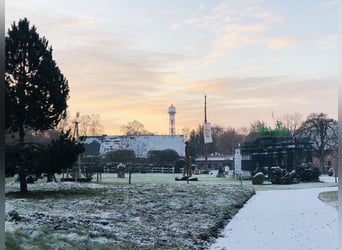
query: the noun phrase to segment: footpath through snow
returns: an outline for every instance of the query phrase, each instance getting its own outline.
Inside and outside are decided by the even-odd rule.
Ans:
[[[218,238],[215,243],[211,246],[211,250],[246,250],[250,249],[257,250],[338,250],[338,212],[335,208],[324,203],[318,199],[319,192],[332,191],[338,190],[336,186],[326,188],[317,188],[294,190],[283,190],[257,191],[256,193],[229,223],[223,231],[223,237]]]

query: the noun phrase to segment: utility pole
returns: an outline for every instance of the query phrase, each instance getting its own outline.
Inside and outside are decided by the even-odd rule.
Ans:
[[[207,149],[207,143],[204,142],[204,149],[205,159],[204,166],[204,170],[208,170],[208,164]],[[206,93],[205,95],[204,111],[204,124],[208,123],[207,122],[207,118],[206,103]]]

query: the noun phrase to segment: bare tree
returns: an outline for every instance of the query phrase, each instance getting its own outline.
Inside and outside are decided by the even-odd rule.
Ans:
[[[301,113],[296,112],[294,113],[286,113],[283,117],[283,123],[285,127],[289,130],[292,136],[294,135],[296,131],[299,127],[301,125],[303,116]]]
[[[257,132],[262,128],[268,127],[267,126],[266,122],[259,120],[256,121],[252,122],[250,126],[250,132]]]
[[[60,121],[56,128],[57,131],[65,131],[72,130],[74,129],[73,125],[71,121],[70,114],[68,111],[66,114],[66,117]]]
[[[244,135],[240,134],[233,128],[227,128],[229,129],[225,129],[223,133],[221,134],[219,139],[217,142],[218,153],[219,152],[225,154],[233,154],[240,143],[241,144],[243,141]]]
[[[83,115],[79,117],[79,134],[83,136],[87,136],[89,135],[88,133],[89,129],[90,117],[89,115]]]
[[[249,132],[244,138],[245,141],[253,141],[260,136],[260,130],[261,130],[268,127],[266,123],[264,121],[258,120],[253,122],[252,122],[250,126]]]
[[[248,128],[244,126],[242,127],[241,127],[236,131],[240,134],[246,136],[247,135],[249,130],[248,129]]]
[[[119,144],[119,149],[113,152],[115,156],[118,157],[119,161],[120,162],[124,164],[129,175],[129,184],[131,184],[132,174],[134,170],[134,165],[138,162],[138,158],[143,158],[143,156],[146,150],[146,144],[142,142],[137,140],[138,139],[134,136],[124,136],[126,137],[121,137]]]
[[[327,117],[327,115],[323,113],[311,113],[308,117],[302,124],[299,130],[298,134],[303,137],[309,138],[313,145],[317,153],[317,155],[320,161],[320,166],[323,172],[325,171],[324,164],[324,159],[328,151],[338,143],[338,125],[336,120]]]
[[[80,135],[87,136],[98,136],[102,134],[103,134],[104,128],[102,124],[101,123],[100,115],[98,114],[92,114],[90,115],[84,115],[80,116],[79,121],[79,131]]]
[[[190,127],[187,126],[182,128],[182,132],[184,136],[184,140],[186,141],[190,140],[191,131]]]
[[[102,124],[101,123],[100,115],[98,114],[92,114],[90,117],[89,132],[91,136],[98,136],[102,134],[103,134],[104,128]]]
[[[121,126],[121,131],[126,135],[153,135],[153,133],[147,131],[142,123],[136,120],[130,122],[125,125]]]

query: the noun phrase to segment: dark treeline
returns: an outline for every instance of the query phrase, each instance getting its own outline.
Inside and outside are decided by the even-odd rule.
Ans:
[[[288,137],[307,138],[312,144],[316,155],[323,163],[323,159],[326,154],[333,151],[337,153],[337,138],[338,136],[337,121],[328,117],[327,114],[321,113],[312,113],[304,121],[299,118],[299,113],[292,114],[286,114],[283,119],[277,119],[273,127],[269,126],[264,121],[258,120],[251,123],[249,128],[242,128],[237,130],[231,127],[225,128],[215,125],[212,128],[212,136],[213,142],[207,145],[207,151],[208,155],[233,155],[236,149],[245,142],[254,141],[258,138],[263,137]],[[193,129],[189,134],[190,150],[191,157],[196,157],[204,155],[205,152],[203,134],[203,128],[200,124],[197,129]]]
[[[233,128],[225,128],[218,126],[212,126],[212,136],[213,142],[207,145],[207,150],[208,154],[221,154],[226,155],[233,154],[235,150],[245,139],[247,134],[238,131]],[[200,125],[196,130],[192,130],[189,137],[190,147],[190,157],[196,157],[204,154],[205,148],[203,136],[203,127]]]

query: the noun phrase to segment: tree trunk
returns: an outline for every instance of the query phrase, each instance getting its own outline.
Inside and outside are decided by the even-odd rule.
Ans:
[[[129,168],[129,184],[131,184],[131,170]]]
[[[337,180],[338,174],[338,163],[334,162],[336,163],[333,163],[333,176],[336,184],[338,182],[338,178]]]
[[[320,154],[322,155],[319,157],[320,162],[320,166],[322,170],[321,174],[324,174],[325,173],[324,162],[324,154]]]
[[[24,127],[22,126],[20,127],[19,128],[19,137],[20,143],[22,143],[23,144],[25,140],[25,134]]]
[[[18,163],[19,170],[18,172],[20,184],[20,190],[22,193],[26,193],[28,191],[27,186],[26,173],[25,169],[26,161],[26,157],[24,151],[24,137],[25,135],[23,127],[22,126],[19,130],[19,134],[20,138],[19,146],[18,151],[19,149],[19,158],[17,163]]]
[[[57,182],[56,178],[54,174],[47,174],[47,182]]]
[[[20,192],[23,193],[24,193],[28,192],[27,185],[26,176],[25,169],[24,171],[23,166],[20,166],[19,168],[19,172],[20,188]]]

